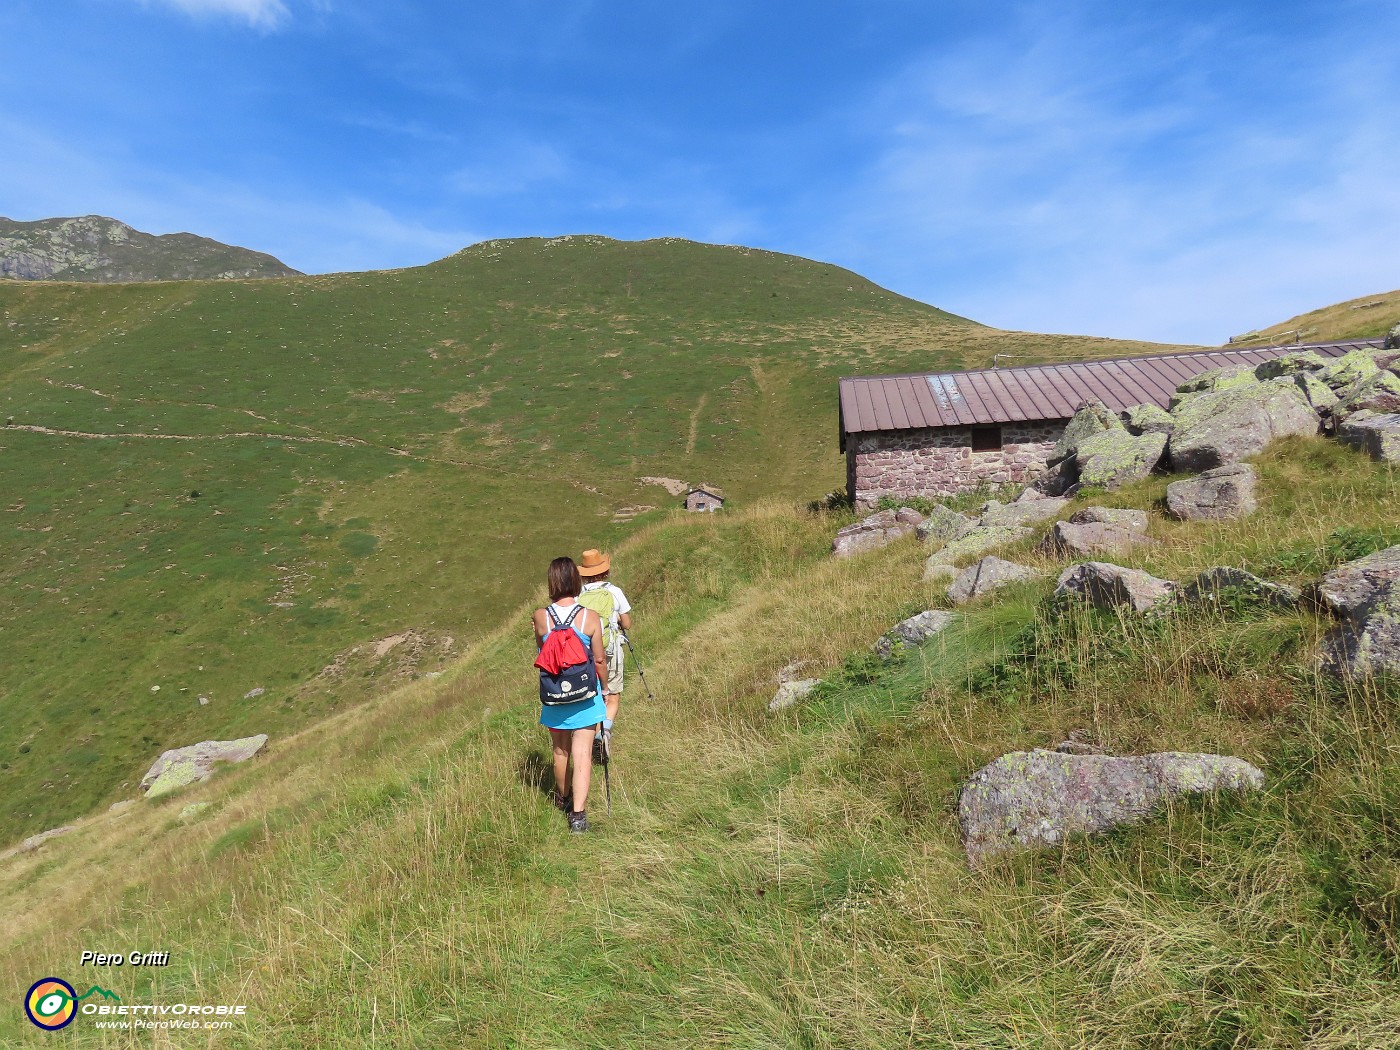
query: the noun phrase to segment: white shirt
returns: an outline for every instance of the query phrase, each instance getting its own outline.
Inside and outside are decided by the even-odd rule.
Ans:
[[[621,615],[629,613],[631,608],[630,603],[621,589],[607,580],[583,585],[583,591],[587,591],[605,588],[611,593],[614,604],[614,611],[610,627],[617,628],[618,619]]]

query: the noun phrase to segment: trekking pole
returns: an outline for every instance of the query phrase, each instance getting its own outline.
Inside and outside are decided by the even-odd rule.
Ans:
[[[630,640],[629,636],[623,633],[622,637],[628,649],[631,653],[633,661],[642,682],[646,690],[649,701],[655,702],[655,698],[645,677],[645,675],[636,651]]]

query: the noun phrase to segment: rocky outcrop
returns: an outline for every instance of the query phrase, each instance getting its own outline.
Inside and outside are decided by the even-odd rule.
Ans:
[[[1053,466],[1075,455],[1082,444],[1091,438],[1114,429],[1122,429],[1122,424],[1117,415],[1098,400],[1090,400],[1079,405],[1074,415],[1069,421],[1047,461],[1048,466]]]
[[[898,519],[898,512],[894,510],[883,510],[860,521],[844,527],[837,532],[832,545],[832,553],[839,557],[846,557],[866,551],[880,548],[905,536],[915,534],[916,524]]]
[[[0,862],[15,856],[33,852],[52,839],[75,830],[76,825],[67,825],[45,831],[29,837],[24,840],[17,846],[4,851],[0,852]]]
[[[947,590],[947,596],[956,604],[963,604],[1006,585],[1034,578],[1041,574],[1030,567],[991,556],[982,559],[961,571]]]
[[[66,281],[109,282],[280,277],[299,274],[271,256],[185,233],[155,236],[141,232],[115,220],[98,216],[20,222],[0,217],[0,278],[27,280],[60,279]]]
[[[1384,339],[1383,346],[1384,350],[1400,349],[1400,323],[1396,323],[1388,332]]]
[[[1215,607],[1237,600],[1281,608],[1295,608],[1301,599],[1301,592],[1296,588],[1267,581],[1240,568],[1223,566],[1207,569],[1180,591],[1180,599],[1187,604]]]
[[[1138,436],[1150,433],[1159,433],[1169,435],[1175,430],[1175,420],[1168,412],[1153,404],[1144,404],[1130,407],[1123,412],[1123,422],[1129,433]]]
[[[141,781],[140,787],[149,799],[210,778],[217,764],[244,762],[261,753],[267,747],[268,737],[265,733],[254,736],[228,741],[204,741],[194,745],[166,751],[155,761]]]
[[[1400,413],[1390,414],[1378,414],[1367,411],[1361,411],[1350,416],[1341,423],[1337,435],[1340,441],[1368,453],[1374,460],[1390,463],[1400,463]]]
[[[1254,493],[1257,479],[1255,469],[1247,464],[1231,464],[1205,471],[1197,477],[1171,483],[1167,488],[1167,509],[1172,516],[1180,520],[1219,520],[1240,517],[1254,512],[1258,508]]]
[[[1272,440],[1289,435],[1309,435],[1319,433],[1320,418],[1293,378],[1285,377],[1259,383],[1250,372],[1233,377],[1231,381],[1187,397],[1173,412],[1177,424],[1168,445],[1173,470],[1198,472],[1237,462],[1263,450]]]
[[[889,630],[876,642],[874,650],[883,660],[908,646],[917,646],[942,631],[955,620],[955,613],[939,610],[928,610],[902,621]]]
[[[793,706],[811,694],[822,682],[818,679],[801,679],[803,680],[784,681],[768,704],[768,712],[773,713]]]
[[[1121,425],[1088,438],[1080,444],[1075,456],[1079,484],[1111,490],[1129,482],[1146,477],[1158,466],[1168,445],[1168,434],[1163,432],[1147,432],[1135,437]]]
[[[1264,785],[1264,773],[1246,761],[1228,756],[1171,752],[1139,756],[1079,755],[1039,749],[1003,755],[977,772],[966,782],[959,799],[959,821],[968,862],[974,868],[1003,851],[1059,845],[1070,835],[1100,833],[1119,826],[1140,822],[1166,801],[1185,795],[1227,791],[1257,790]]]
[[[1085,562],[1068,567],[1058,577],[1054,598],[1063,601],[1086,602],[1096,608],[1105,609],[1127,608],[1139,614],[1151,612],[1170,601],[1176,589],[1176,583],[1154,577],[1145,572],[1103,562]]]
[[[930,542],[945,542],[952,539],[973,525],[974,519],[953,510],[942,504],[936,504],[924,521],[916,525],[916,534],[921,541]]]

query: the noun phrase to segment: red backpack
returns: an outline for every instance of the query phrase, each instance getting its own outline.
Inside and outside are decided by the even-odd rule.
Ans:
[[[576,606],[562,622],[552,607],[545,608],[552,625],[542,644],[534,665],[540,672],[540,702],[547,706],[568,704],[594,699],[599,693],[597,677],[591,656],[572,626],[574,620],[584,607]]]

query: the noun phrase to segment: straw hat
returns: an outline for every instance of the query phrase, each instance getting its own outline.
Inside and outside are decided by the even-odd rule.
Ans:
[[[610,557],[595,549],[590,549],[583,552],[582,560],[578,567],[579,574],[583,577],[592,577],[610,572]]]

